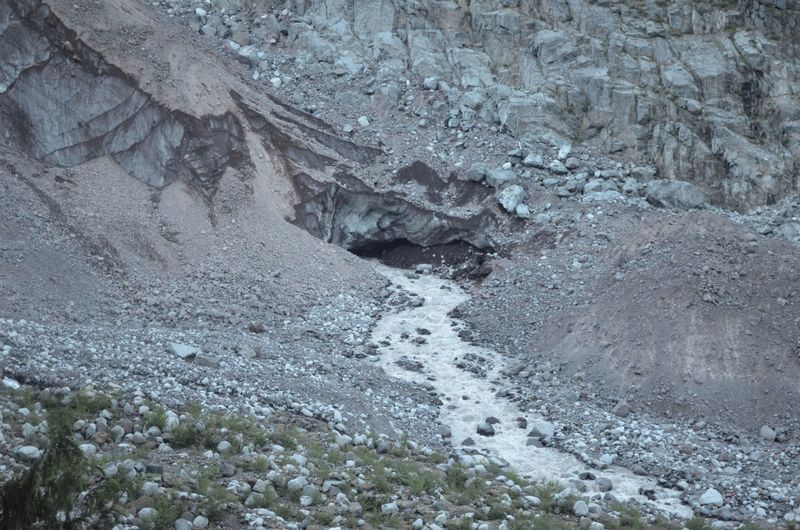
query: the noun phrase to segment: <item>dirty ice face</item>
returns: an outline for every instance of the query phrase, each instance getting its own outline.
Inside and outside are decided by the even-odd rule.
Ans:
[[[465,323],[447,316],[449,312],[470,297],[454,282],[429,275],[409,279],[404,271],[377,265],[380,273],[402,289],[423,297],[423,305],[384,315],[375,328],[372,337],[374,342],[389,341],[389,346],[380,345],[380,364],[388,375],[407,381],[433,384],[444,403],[439,420],[451,428],[453,445],[459,447],[466,438],[472,438],[476,448],[508,461],[516,473],[536,481],[558,481],[564,484],[588,468],[572,455],[555,449],[527,445],[529,429],[542,416],[520,410],[510,401],[496,396],[499,386],[495,383],[504,367],[504,359],[496,352],[468,344],[458,336]],[[592,470],[596,476],[609,478],[613,484],[613,495],[621,500],[634,499],[652,504],[661,511],[680,517],[691,517],[691,510],[681,504],[676,491],[659,488],[651,478],[637,476],[623,468],[613,467],[605,470]],[[456,366],[456,361],[472,353],[487,360],[479,366],[487,372],[483,378]],[[494,436],[483,436],[477,433],[477,426],[490,416],[500,421],[494,425]],[[419,327],[431,332],[422,345],[411,341]],[[638,493],[642,488],[656,491],[656,501],[649,501]],[[517,421],[521,416],[527,419],[529,428],[518,428]],[[407,366],[413,363],[413,370],[401,367],[398,363]],[[400,337],[404,332],[409,334],[409,339]],[[591,491],[593,481],[587,481]]]

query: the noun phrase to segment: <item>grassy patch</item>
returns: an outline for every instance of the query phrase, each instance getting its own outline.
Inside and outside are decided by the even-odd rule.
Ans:
[[[711,527],[708,524],[707,520],[701,517],[694,517],[685,523],[688,530],[706,530]]]
[[[140,529],[145,530],[168,530],[174,528],[175,521],[179,518],[185,506],[172,500],[165,495],[160,495],[154,498],[154,503],[153,507],[156,511],[155,517],[140,523]]]
[[[541,500],[540,508],[543,512],[550,513],[556,509],[557,505],[556,495],[562,489],[559,483],[553,481],[552,481],[536,486],[536,496]]]
[[[153,426],[157,427],[163,431],[167,420],[166,412],[164,408],[155,404],[149,405],[150,411],[146,414],[144,419],[146,428]]]
[[[454,465],[447,471],[445,481],[451,497],[456,504],[464,505],[469,504],[481,498],[485,491],[485,484],[483,480],[477,477],[470,477],[462,465]]]
[[[436,488],[440,487],[442,482],[440,474],[425,468],[418,462],[411,460],[401,461],[396,465],[397,479],[400,483],[408,487],[416,496],[433,493]]]
[[[199,441],[200,437],[199,433],[193,424],[186,422],[182,423],[171,430],[171,445],[176,448],[185,448],[193,446]]]

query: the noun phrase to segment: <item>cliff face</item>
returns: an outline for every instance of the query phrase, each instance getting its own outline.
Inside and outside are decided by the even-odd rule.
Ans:
[[[450,93],[451,113],[463,129],[478,120],[496,123],[524,142],[557,149],[567,143],[637,163],[651,164],[659,178],[692,180],[706,189],[715,203],[740,210],[769,203],[797,190],[800,159],[800,67],[797,52],[800,33],[800,2],[775,0],[699,2],[695,1],[481,0],[455,2],[447,0],[297,0],[291,9],[299,15],[285,29],[298,48],[297,63],[340,75],[368,64],[375,67],[378,79],[396,79],[398,75],[416,74]],[[237,9],[237,2],[228,1],[228,9]]]

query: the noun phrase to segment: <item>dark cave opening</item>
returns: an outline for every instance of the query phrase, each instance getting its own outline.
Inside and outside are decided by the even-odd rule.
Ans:
[[[444,244],[428,246],[424,246],[413,243],[403,237],[394,240],[384,241],[373,241],[348,249],[354,254],[360,257],[370,259],[376,259],[388,266],[407,269],[423,263],[430,264],[436,268],[443,266],[455,269],[458,275],[468,276],[474,279],[485,277],[488,273],[486,266],[486,254],[493,252],[493,249],[479,249],[469,243],[459,240]]]

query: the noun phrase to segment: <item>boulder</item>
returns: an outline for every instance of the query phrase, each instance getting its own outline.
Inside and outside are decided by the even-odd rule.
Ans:
[[[488,423],[482,423],[477,426],[477,433],[483,436],[493,436],[495,433],[494,427]]]
[[[768,441],[773,442],[776,440],[777,434],[774,429],[767,425],[763,425],[761,428],[759,433],[762,438]]]
[[[541,154],[531,153],[526,156],[522,162],[525,167],[531,167],[539,169],[545,169],[545,164],[543,156]]]
[[[554,160],[549,164],[548,169],[553,173],[559,175],[563,175],[569,173],[569,169],[559,160]]]
[[[589,516],[589,509],[587,504],[584,500],[580,500],[575,502],[573,506],[573,512],[576,516],[581,517]]]
[[[32,461],[38,459],[41,455],[41,451],[37,447],[33,446],[21,446],[16,449],[15,452],[16,457],[22,460],[28,461]]]
[[[780,226],[776,231],[778,233],[790,241],[800,244],[800,223],[796,222],[789,222]]]
[[[241,62],[253,66],[257,65],[261,61],[261,57],[257,49],[253,46],[243,46],[237,50],[237,59]]]
[[[525,204],[519,204],[516,208],[515,213],[518,218],[523,219],[529,219],[531,216],[531,214],[529,206]]]
[[[720,492],[713,488],[709,488],[699,497],[698,502],[704,506],[708,505],[717,506],[722,506],[724,502],[724,499]]]
[[[698,208],[708,201],[705,193],[702,189],[695,185],[685,181],[675,180],[655,180],[648,183],[646,191],[646,200],[655,206],[664,207],[670,207],[680,209],[687,209]]]
[[[512,185],[502,189],[496,194],[496,198],[499,204],[509,213],[515,214],[518,207],[524,201],[525,193],[522,187],[518,185]]]
[[[507,184],[515,184],[518,180],[517,174],[512,171],[500,168],[496,168],[487,172],[485,176],[485,183],[495,188],[499,188]]]
[[[535,423],[529,433],[529,436],[542,440],[546,440],[552,438],[555,434],[555,427],[552,423],[544,421],[540,421]]]
[[[486,176],[488,172],[488,168],[485,164],[477,163],[471,166],[464,176],[463,180],[475,182],[479,182],[483,181]]]
[[[199,348],[184,344],[172,342],[168,344],[168,351],[184,360],[188,360],[193,358],[200,352]]]

